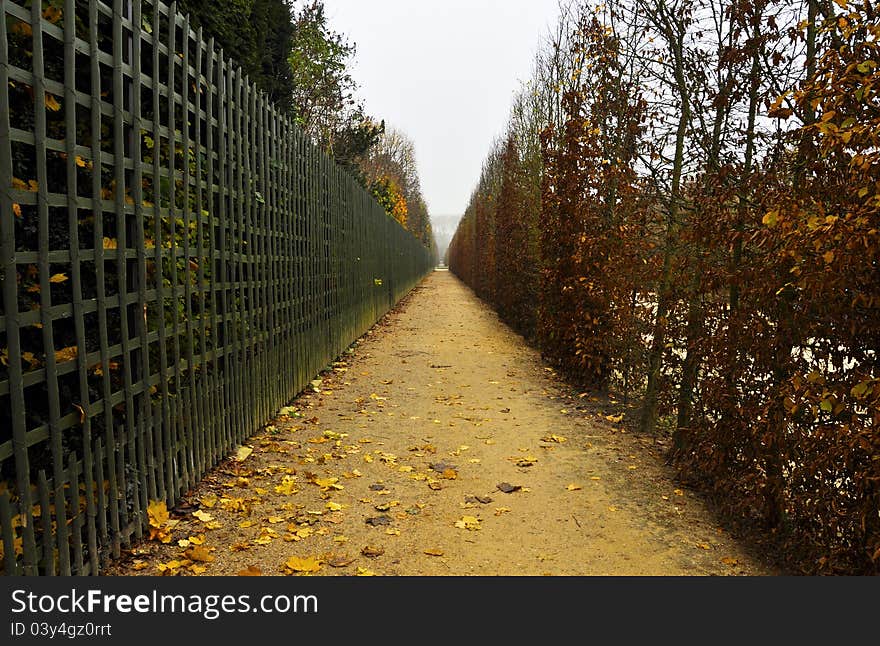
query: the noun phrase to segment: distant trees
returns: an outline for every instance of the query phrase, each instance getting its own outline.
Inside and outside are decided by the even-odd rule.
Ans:
[[[377,141],[357,162],[365,184],[384,207],[388,213],[430,248],[434,246],[433,235],[426,203],[423,197],[416,161],[415,145],[403,132],[390,128],[384,131]]]
[[[569,3],[528,81],[514,102],[506,136],[494,146],[449,250],[450,267],[572,378],[599,391],[613,389],[640,401],[636,423],[642,432],[668,431],[673,439],[672,458],[684,477],[708,487],[732,516],[761,527],[784,548],[792,564],[809,572],[877,572],[880,561],[880,463],[875,459],[880,445],[880,207],[877,199],[880,17],[873,2],[798,0],[612,0],[594,8],[582,0]]]
[[[385,132],[385,123],[369,116],[357,98],[357,85],[350,72],[350,63],[357,47],[330,27],[322,0],[181,0],[181,8],[190,13],[194,24],[203,26],[242,67],[243,71],[283,109],[287,110],[308,135],[371,192],[390,214],[431,249],[435,247],[426,203],[421,193],[413,145],[401,132]]]

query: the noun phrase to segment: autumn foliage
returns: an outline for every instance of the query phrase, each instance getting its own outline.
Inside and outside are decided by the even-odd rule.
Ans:
[[[774,544],[791,569],[811,573],[880,573],[880,230],[880,70],[880,16],[874,3],[836,1],[833,6],[811,2],[728,3],[640,1],[579,8],[563,18],[560,33],[524,94],[536,116],[526,131],[512,118],[507,138],[494,149],[448,253],[451,268],[574,380],[597,391],[614,390],[643,404],[633,414],[642,433],[669,433],[672,459],[682,478],[706,489],[726,514]],[[522,150],[524,139],[539,143],[538,163]],[[715,18],[715,42],[698,22],[708,14]]]

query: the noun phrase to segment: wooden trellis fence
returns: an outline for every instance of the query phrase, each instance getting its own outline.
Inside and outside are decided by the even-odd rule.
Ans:
[[[7,574],[93,574],[143,531],[148,500],[174,501],[237,444],[253,432],[420,280],[432,265],[431,254],[259,92],[210,39],[191,29],[188,17],[159,2],[66,0],[62,6],[0,0],[0,164],[0,526],[3,571]]]

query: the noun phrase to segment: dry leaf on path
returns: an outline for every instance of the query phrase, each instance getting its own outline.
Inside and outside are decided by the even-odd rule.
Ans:
[[[262,576],[262,572],[260,568],[254,565],[251,565],[245,570],[238,572],[237,576]]]
[[[361,554],[367,557],[372,558],[376,558],[383,555],[385,552],[384,548],[380,546],[373,546],[367,545],[361,550]]]
[[[315,557],[300,558],[296,556],[291,556],[284,564],[284,568],[287,574],[298,573],[312,573],[320,571],[321,567],[320,561]]]
[[[434,549],[427,549],[422,552],[425,554],[431,556],[439,557],[444,556],[444,551],[440,549],[432,548]]]
[[[461,519],[455,522],[455,527],[468,530],[473,531],[481,529],[480,525],[480,521],[477,517],[471,516],[463,516]]]

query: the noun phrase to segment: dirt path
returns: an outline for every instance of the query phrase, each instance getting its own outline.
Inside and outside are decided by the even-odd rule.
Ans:
[[[764,574],[770,572],[719,527],[698,499],[676,487],[662,463],[660,445],[621,431],[617,405],[571,394],[532,350],[451,274],[437,271],[353,348],[313,392],[302,396],[273,423],[246,443],[254,452],[241,462],[228,460],[206,478],[172,517],[181,521],[171,530],[172,542],[144,541],[110,574],[236,574],[249,569],[269,575],[315,570],[320,575],[382,574],[387,575],[629,575]],[[506,494],[497,487],[502,482],[518,489]]]

